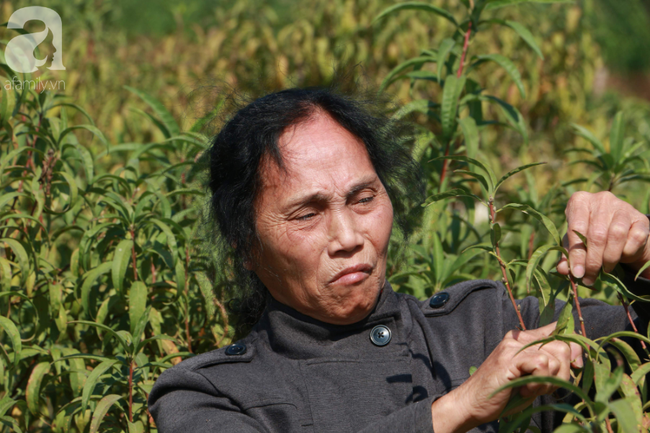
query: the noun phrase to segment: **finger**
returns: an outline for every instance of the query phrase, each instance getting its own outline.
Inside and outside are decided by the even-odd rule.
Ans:
[[[588,241],[587,252],[585,264],[585,274],[582,280],[583,284],[587,286],[593,286],[603,264],[603,255],[607,242],[612,215],[610,216],[608,213],[595,211],[589,225],[587,237]]]
[[[626,242],[624,246],[621,261],[626,263],[635,261],[641,257],[648,242],[648,238],[650,233],[649,226],[650,225],[648,219],[644,215],[643,219],[637,220],[631,226],[628,233]]]
[[[604,249],[602,258],[604,271],[610,273],[621,259],[624,247],[627,241],[628,235],[632,221],[629,213],[618,209],[615,213],[609,225],[605,249]]]
[[[568,226],[567,230],[568,242],[569,259],[571,266],[571,272],[575,278],[581,278],[585,275],[586,247],[575,232],[576,231],[584,235],[586,235],[590,222],[590,209],[587,203],[587,199],[589,193],[579,192],[573,194],[568,204],[565,212],[567,218]]]
[[[506,338],[511,338],[517,341],[523,345],[529,344],[530,343],[550,336],[555,329],[558,322],[553,322],[549,324],[535,329],[525,330],[527,331],[514,330],[510,331],[506,336]]]
[[[551,368],[556,368],[557,364],[557,360],[553,361],[547,352],[530,348],[515,357],[515,367],[519,372],[519,376],[529,375],[538,376],[551,376],[550,372]],[[530,383],[522,386],[519,393],[524,397],[528,397],[546,394],[553,391],[553,385],[549,383]],[[531,352],[529,349],[533,349]]]
[[[569,273],[569,266],[568,261],[566,256],[563,252],[557,266],[557,272],[563,275],[568,275]],[[563,237],[562,242],[562,246],[566,249],[568,249],[568,237],[566,233]]]
[[[578,344],[574,343],[569,344],[570,349],[570,353],[571,366],[574,368],[583,368],[584,364],[583,357],[583,351],[582,347]]]

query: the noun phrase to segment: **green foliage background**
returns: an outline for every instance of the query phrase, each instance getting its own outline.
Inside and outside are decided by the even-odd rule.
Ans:
[[[575,190],[612,191],[649,214],[650,104],[609,91],[600,83],[604,71],[645,71],[648,18],[643,1],[586,0],[568,4],[542,4],[493,0],[480,17],[477,11],[490,1],[438,0],[429,3],[440,12],[405,9],[374,19],[396,3],[386,0],[292,2],[286,1],[170,2],[54,0],[42,5],[56,9],[63,18],[66,72],[42,70],[41,81],[66,83],[58,92],[9,84],[15,74],[3,64],[0,142],[0,376],[2,383],[0,422],[6,431],[155,431],[145,398],[159,373],[185,358],[232,342],[226,304],[235,294],[227,267],[222,268],[199,230],[205,193],[200,187],[200,158],[223,105],[224,87],[252,97],[284,87],[328,84],[338,68],[390,93],[403,108],[394,114],[417,124],[420,132],[407,143],[427,174],[429,197],[421,226],[406,251],[392,243],[388,278],[396,288],[422,298],[466,278],[506,278],[516,297],[536,294],[545,307],[555,299],[572,299],[571,284],[552,272],[560,252],[557,234],[566,231],[563,212],[567,200]],[[633,367],[631,376],[610,368],[601,348],[573,333],[566,313],[563,331],[554,338],[580,341],[588,350],[597,392],[604,404],[587,417],[566,416],[577,432],[604,429],[606,422],[623,431],[639,431],[648,399],[644,376],[650,366],[620,343],[616,347]],[[631,296],[613,276],[603,275],[591,292],[578,284],[577,293],[617,303]],[[23,0],[2,3],[2,23],[16,10],[31,3]],[[474,23],[464,64],[460,65],[469,18]],[[525,417],[503,421],[504,429],[525,429]],[[497,189],[497,178],[528,165]],[[3,45],[16,34],[2,28]],[[620,413],[639,423],[625,424]]]

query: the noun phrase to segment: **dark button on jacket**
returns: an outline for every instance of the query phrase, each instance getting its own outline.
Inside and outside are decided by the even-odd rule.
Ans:
[[[161,433],[190,432],[373,432],[433,432],[431,406],[433,401],[463,383],[469,376],[469,367],[480,366],[509,330],[518,327],[518,320],[503,285],[490,279],[462,282],[446,290],[446,301],[419,300],[411,296],[394,292],[388,282],[384,287],[375,310],[364,320],[353,325],[339,326],[319,322],[271,299],[261,320],[247,337],[236,344],[188,359],[161,374],[149,396],[149,408]],[[592,299],[584,299],[582,305],[588,336],[592,338],[629,328],[623,308],[611,306]],[[537,298],[530,297],[518,302],[527,327],[535,329],[539,316]],[[543,432],[551,432],[557,422],[549,412],[535,415],[532,423]],[[650,294],[650,280],[640,279],[633,283],[629,273],[625,281],[635,293]],[[378,345],[369,336],[376,327],[390,329],[389,344]],[[636,308],[638,325],[645,328],[650,311],[646,306]],[[497,432],[498,424],[494,422],[478,427],[475,432]],[[563,303],[557,301],[556,318]]]

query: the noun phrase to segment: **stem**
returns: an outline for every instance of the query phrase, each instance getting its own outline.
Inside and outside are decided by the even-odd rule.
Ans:
[[[519,307],[516,303],[508,280],[507,275],[505,263],[502,259],[500,254],[500,250],[497,241],[494,246],[495,250],[503,276],[503,280],[509,294],[510,299],[515,310],[517,314],[520,324],[522,330],[526,330],[526,327],[520,311]],[[491,196],[489,200],[490,218],[493,225],[495,222],[496,216],[492,197]]]
[[[134,277],[134,281],[138,281],[137,266],[135,247],[135,237],[134,228],[132,227],[130,228],[131,236],[133,241],[132,248],[132,262]]]
[[[188,352],[192,353],[192,341],[190,333],[189,322],[189,300],[188,296],[189,282],[189,273],[188,275],[190,258],[189,249],[189,245],[186,248],[186,272],[185,285],[184,290],[186,303],[185,320],[185,327]]]
[[[466,55],[468,48],[469,39],[471,34],[472,23],[471,20],[468,23],[468,28],[465,34],[464,43],[463,49],[457,74],[457,78],[460,78],[462,74]]]
[[[129,422],[133,422],[132,410],[133,402],[133,360],[130,361],[129,370],[129,405],[128,412]]]
[[[439,192],[443,191],[442,190],[442,187],[445,179],[447,170],[447,166],[449,161],[445,159],[444,161],[443,159],[443,164],[441,174],[439,188]],[[447,142],[445,150],[445,156],[448,156],[450,148],[450,142]]]
[[[533,231],[530,236],[529,240],[528,249],[528,260],[530,260],[532,256],[534,243],[535,232]]]
[[[585,337],[587,337],[585,328],[584,324],[584,320],[582,315],[581,310],[580,304],[578,298],[577,287],[571,275],[569,275],[570,282],[572,287],[574,300],[580,323],[582,335]]]
[[[635,333],[640,334],[631,316],[629,311],[628,304],[620,293],[618,293],[618,296],[619,300],[624,307],[628,320],[632,327]],[[647,350],[646,347],[645,343],[641,340],[640,341],[641,345],[644,350]]]

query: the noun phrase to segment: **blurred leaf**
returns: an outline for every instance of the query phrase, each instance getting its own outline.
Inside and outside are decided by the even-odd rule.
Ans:
[[[519,71],[512,61],[506,57],[500,54],[489,54],[485,55],[478,55],[477,58],[479,62],[488,61],[492,61],[496,63],[502,67],[508,73],[515,83],[522,97],[522,98],[526,98],[525,90],[521,79],[521,75]]]
[[[500,179],[497,183],[495,187],[495,193],[501,185],[504,182],[509,178],[514,175],[522,171],[535,166],[539,165],[546,164],[546,162],[540,162],[536,163],[533,163],[518,167],[515,169],[509,172]]]
[[[97,433],[101,424],[102,420],[106,414],[110,409],[118,400],[122,398],[120,395],[112,394],[104,397],[98,402],[92,417],[90,428],[90,433]]]
[[[491,10],[506,6],[519,4],[524,3],[571,3],[575,0],[487,0],[487,5],[485,10]]]
[[[457,114],[458,100],[465,84],[465,76],[461,76],[461,78],[457,78],[453,75],[448,75],[444,85],[441,106],[441,120],[444,138],[447,141],[451,139],[456,130],[456,118]]]
[[[0,325],[8,335],[12,343],[13,348],[14,352],[13,357],[13,361],[14,367],[17,367],[22,349],[22,344],[19,331],[13,322],[9,319],[3,316],[0,316]]]
[[[476,158],[479,146],[479,135],[475,120],[471,117],[464,117],[466,118],[460,119],[459,124],[463,133],[465,140],[466,149],[468,157],[472,158]]]
[[[161,130],[166,138],[180,135],[180,128],[170,113],[162,104],[149,94],[141,90],[128,86],[124,86],[124,88],[135,94],[143,100],[156,114],[162,123],[162,127]]]
[[[136,328],[146,309],[148,290],[146,284],[141,281],[136,281],[131,284],[129,292],[129,316],[131,333],[135,337],[139,337],[136,333]]]
[[[26,399],[28,408],[33,415],[38,415],[40,412],[40,405],[41,385],[45,374],[49,372],[51,363],[47,362],[41,362],[34,367],[28,381],[26,389]]]
[[[619,111],[614,118],[611,128],[610,133],[610,152],[613,158],[614,163],[618,163],[623,153],[624,149],[624,128],[623,113]]]
[[[435,14],[445,18],[455,25],[458,25],[453,15],[446,10],[426,3],[418,2],[404,2],[390,7],[381,12],[378,16],[374,18],[371,24],[375,23],[379,20],[392,13],[404,10],[420,10],[426,12]]]
[[[82,396],[81,411],[85,412],[90,398],[97,383],[102,375],[108,371],[116,364],[120,361],[116,359],[110,359],[102,362],[94,368],[88,377],[84,386]]]

